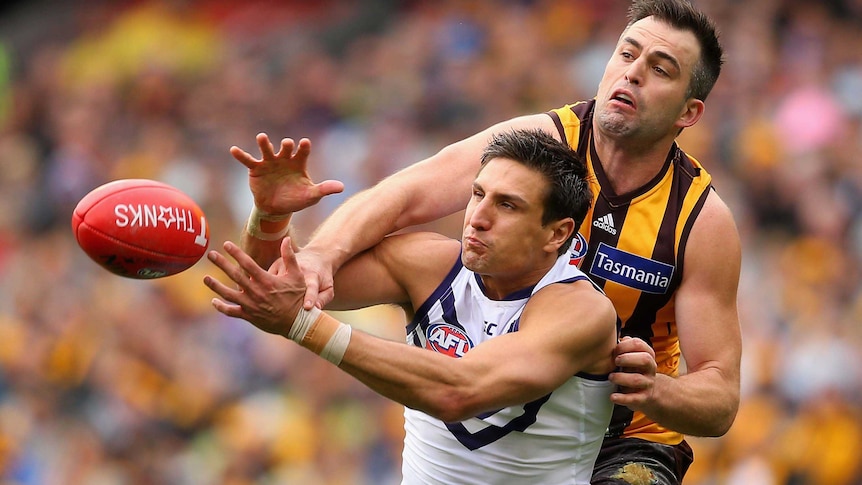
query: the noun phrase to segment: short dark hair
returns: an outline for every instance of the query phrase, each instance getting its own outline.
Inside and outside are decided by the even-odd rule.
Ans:
[[[688,0],[633,0],[628,12],[628,23],[627,28],[638,21],[651,16],[678,29],[691,32],[696,37],[701,49],[701,57],[694,67],[687,95],[696,99],[705,100],[715,84],[719,76],[723,62],[723,49],[719,40],[719,35],[714,23],[707,15],[693,7]]]
[[[505,132],[496,133],[484,150],[481,159],[482,167],[491,159],[504,158],[518,162],[542,174],[549,183],[545,196],[542,218],[542,225],[569,217],[575,221],[575,227],[572,235],[560,248],[558,253],[563,254],[568,248],[572,239],[578,231],[592,203],[592,193],[587,179],[588,173],[583,159],[568,145],[555,139],[551,134],[539,129],[518,129]]]

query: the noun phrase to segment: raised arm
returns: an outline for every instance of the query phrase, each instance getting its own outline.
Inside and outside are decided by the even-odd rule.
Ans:
[[[618,347],[617,364],[635,372],[612,374],[614,382],[625,387],[628,392],[615,394],[611,397],[614,402],[642,412],[662,425],[682,433],[697,436],[720,436],[727,432],[735,418],[739,404],[741,337],[737,307],[737,291],[741,261],[741,252],[739,236],[729,209],[713,191],[693,227],[686,249],[684,277],[676,298],[676,314],[681,350],[687,366],[686,374],[676,378],[656,373],[654,357],[648,345],[639,339],[624,339]]]
[[[307,164],[311,149],[311,142],[305,138],[301,139],[298,144],[289,138],[282,139],[277,152],[266,134],[257,134],[256,141],[262,157],[258,159],[236,146],[231,147],[230,152],[234,158],[248,168],[249,184],[254,200],[254,208],[241,235],[241,245],[258,263],[265,267],[278,258],[281,239],[287,234],[291,214],[315,204],[324,196],[341,192],[344,186],[341,182],[330,180],[315,184],[308,175]]]
[[[542,128],[558,137],[552,119],[544,113],[511,119],[493,126],[477,134],[448,146],[436,154],[388,177],[375,186],[352,197],[334,212],[318,229],[298,256],[307,282],[306,310],[316,302],[321,306],[332,300],[332,275],[351,257],[381,241],[385,236],[406,227],[430,222],[463,209],[469,199],[471,183],[480,165],[480,156],[493,133],[519,128]]]
[[[216,252],[209,252],[209,258],[237,284],[237,289],[227,287],[208,276],[205,283],[222,298],[213,300],[216,309],[229,316],[246,319],[262,330],[287,337],[326,358],[380,394],[412,408],[418,409],[447,422],[462,420],[482,412],[531,401],[551,392],[577,372],[608,373],[613,366],[611,353],[616,340],[616,317],[611,303],[587,282],[581,281],[566,285],[554,284],[540,290],[529,302],[521,318],[519,331],[497,337],[470,350],[464,357],[457,359],[430,351],[355,331],[315,309],[307,311],[301,309],[300,300],[304,294],[303,281],[290,244],[283,244],[286,273],[275,276],[259,267],[235,245],[228,244],[225,249],[238,262],[237,266]]]

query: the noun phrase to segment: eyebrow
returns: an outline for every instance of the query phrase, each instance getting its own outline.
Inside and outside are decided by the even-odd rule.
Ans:
[[[652,54],[656,56],[666,60],[672,64],[677,71],[681,71],[681,68],[676,58],[665,52],[661,50],[655,50]],[[636,40],[630,37],[625,37],[623,40],[624,42],[632,45],[637,49],[642,50],[643,46]]]
[[[514,202],[520,205],[529,206],[530,204],[527,200],[520,196],[515,194],[509,193],[501,193],[497,192],[494,196],[497,200]],[[478,181],[474,181],[471,187],[475,190],[477,189],[481,191],[485,192],[485,190]]]

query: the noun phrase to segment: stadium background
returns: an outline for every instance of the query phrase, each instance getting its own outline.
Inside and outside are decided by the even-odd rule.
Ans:
[[[173,183],[197,199],[212,220],[212,246],[236,237],[251,204],[243,168],[227,154],[231,144],[253,150],[255,133],[312,138],[314,179],[338,178],[348,189],[296,218],[303,235],[347,195],[467,134],[510,116],[545,110],[593,95],[604,64],[622,28],[626,0],[418,1],[200,1],[69,2],[43,1],[7,3],[0,14],[0,481],[5,485],[68,484],[388,484],[397,480],[401,435],[401,410],[299,348],[215,313],[200,277],[210,269],[205,261],[179,276],[148,282],[123,280],[98,269],[76,246],[68,224],[74,203],[95,186],[117,178],[146,177]],[[680,144],[706,164],[739,223],[744,250],[740,303],[744,342],[741,409],[734,427],[721,439],[691,439],[697,458],[685,484],[862,484],[862,279],[862,131],[862,1],[716,0],[698,2],[720,25],[728,61],[701,123],[681,135]],[[380,307],[341,316],[362,328],[397,340],[401,334],[402,314]],[[431,227],[457,235],[457,216]]]

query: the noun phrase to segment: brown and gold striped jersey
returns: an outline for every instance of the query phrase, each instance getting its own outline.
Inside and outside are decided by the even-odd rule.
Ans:
[[[614,304],[622,324],[621,335],[641,338],[654,348],[659,372],[673,376],[679,375],[680,351],[674,309],[675,293],[682,279],[685,246],[692,226],[711,188],[711,177],[698,162],[674,144],[660,172],[640,189],[621,195],[613,193],[597,156],[593,140],[592,123],[595,101],[588,100],[549,111],[563,139],[587,161],[593,195],[593,204],[572,247],[572,260],[602,288]],[[612,436],[636,437],[656,442],[676,445],[683,439],[682,435],[662,427],[642,414],[621,406],[616,406],[608,434]]]

